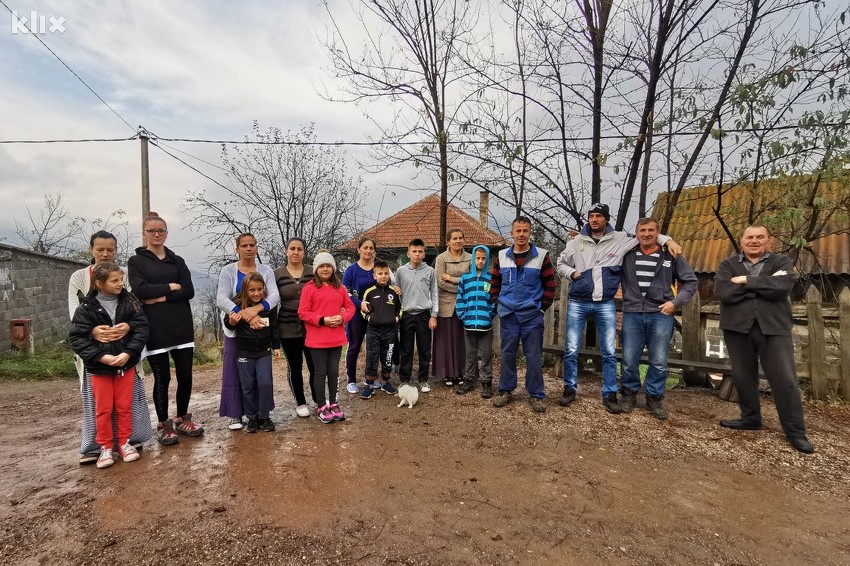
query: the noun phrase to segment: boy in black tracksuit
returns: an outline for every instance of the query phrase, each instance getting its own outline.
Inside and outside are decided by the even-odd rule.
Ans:
[[[376,260],[374,266],[375,285],[366,290],[362,298],[366,310],[362,313],[368,324],[365,340],[366,344],[366,386],[361,393],[361,399],[367,399],[371,397],[375,389],[381,389],[391,395],[397,393],[397,389],[389,383],[392,365],[393,352],[398,340],[398,326],[402,313],[402,306],[400,298],[394,288],[390,286],[390,270],[386,261]],[[379,359],[382,367],[380,384],[376,383]]]

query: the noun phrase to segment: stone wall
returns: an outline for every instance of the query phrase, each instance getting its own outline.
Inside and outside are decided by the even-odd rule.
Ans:
[[[33,252],[0,243],[0,353],[11,351],[10,324],[11,319],[30,318],[30,331],[36,346],[60,342],[67,339],[69,322],[67,302],[68,282],[71,274],[86,265],[72,261]]]

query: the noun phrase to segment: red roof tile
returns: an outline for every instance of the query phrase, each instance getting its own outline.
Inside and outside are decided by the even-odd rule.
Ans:
[[[339,250],[353,250],[357,248],[357,242],[364,237],[373,238],[380,249],[406,249],[410,240],[420,237],[425,243],[427,248],[438,248],[440,232],[440,198],[438,194],[433,194],[422,199],[340,245]],[[474,218],[449,202],[447,214],[447,229],[458,228],[463,230],[467,246],[478,244],[496,247],[505,245],[505,238],[483,226]]]

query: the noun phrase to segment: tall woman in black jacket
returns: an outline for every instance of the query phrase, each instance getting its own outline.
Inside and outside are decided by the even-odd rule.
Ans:
[[[179,440],[177,435],[200,436],[204,429],[193,421],[188,410],[192,386],[192,368],[194,348],[194,334],[192,313],[189,301],[195,296],[190,273],[184,260],[164,245],[167,237],[167,224],[156,212],[149,212],[143,224],[143,229],[146,245],[136,249],[136,255],[130,258],[128,262],[130,284],[134,294],[143,302],[150,329],[150,335],[146,348],[146,355],[154,376],[153,398],[158,420],[157,438],[162,445],[176,444]],[[168,416],[170,372],[169,353],[174,362],[177,383],[176,400],[177,416],[172,420]]]

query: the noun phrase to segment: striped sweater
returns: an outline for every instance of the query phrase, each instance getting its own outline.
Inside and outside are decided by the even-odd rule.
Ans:
[[[492,328],[492,321],[495,314],[495,304],[490,296],[491,278],[488,268],[490,258],[489,250],[486,246],[478,245],[472,249],[471,255],[474,259],[476,250],[482,250],[486,253],[484,267],[479,274],[473,259],[470,266],[470,271],[463,274],[459,280],[456,305],[456,312],[458,317],[462,322],[466,330],[477,331],[485,331]]]

